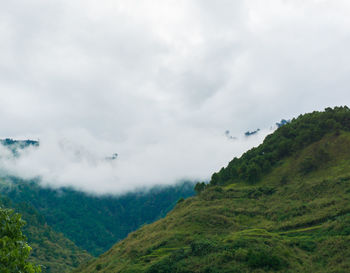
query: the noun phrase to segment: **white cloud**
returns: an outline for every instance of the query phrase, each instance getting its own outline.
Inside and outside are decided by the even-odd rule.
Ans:
[[[185,130],[177,130],[162,132],[157,136],[151,133],[143,136],[138,134],[129,136],[119,147],[114,143],[107,142],[93,137],[86,130],[77,130],[61,133],[54,133],[46,134],[44,139],[40,143],[39,147],[31,146],[19,152],[20,156],[10,156],[10,151],[0,144],[0,165],[3,173],[18,176],[27,179],[40,177],[43,184],[54,187],[69,186],[92,193],[122,193],[140,188],[156,185],[169,184],[188,179],[193,180],[207,180],[212,173],[228,163],[233,154],[238,155],[252,146],[260,143],[269,130],[250,137],[241,137],[236,140],[228,139],[222,134],[194,129]],[[118,156],[116,160],[106,160],[118,151]],[[144,137],[144,142],[136,139]],[[141,133],[146,132],[142,128]]]
[[[173,182],[184,177],[197,177],[202,179],[253,144],[238,141],[233,144],[221,136],[227,129],[236,137],[248,129],[267,128],[282,118],[290,118],[304,112],[323,109],[328,106],[348,104],[350,98],[349,85],[350,5],[348,1],[310,0],[303,1],[275,0],[263,1],[172,1],[168,0],[141,1],[79,0],[71,1],[15,0],[2,3],[0,13],[0,111],[2,122],[0,133],[1,137],[40,137],[43,146],[14,167],[18,173],[44,174],[57,185],[73,184],[88,190],[98,190],[95,184],[98,176],[103,189],[125,190],[144,184]],[[56,145],[63,138],[78,145],[84,146],[95,159],[113,152],[119,152],[118,166],[112,167],[98,161],[92,163],[85,159],[77,163]],[[31,171],[30,164],[38,164]]]

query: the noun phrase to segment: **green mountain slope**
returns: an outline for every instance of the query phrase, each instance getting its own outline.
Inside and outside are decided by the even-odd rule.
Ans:
[[[155,187],[147,191],[142,191],[134,193],[130,193],[120,196],[94,196],[68,188],[53,189],[41,187],[36,181],[24,181],[15,177],[8,177],[0,183],[0,193],[11,199],[13,203],[17,204],[24,203],[31,205],[44,217],[46,222],[55,230],[62,233],[79,247],[86,250],[93,255],[98,255],[109,249],[115,242],[126,237],[131,232],[135,230],[145,223],[150,223],[166,215],[175,205],[178,199],[182,197],[186,197],[194,195],[194,183],[186,182],[177,185],[165,187]]]
[[[232,160],[228,166],[213,176],[210,185],[205,187],[198,195],[181,202],[163,219],[141,228],[127,237],[98,258],[82,265],[76,272],[267,272],[350,272],[350,110],[346,107],[339,107],[334,109],[303,115],[278,129],[275,133],[267,137],[262,145],[245,153],[241,158]]]
[[[14,208],[14,210],[22,215],[22,218],[27,222],[22,232],[26,235],[28,243],[32,248],[30,259],[34,264],[42,265],[42,272],[55,273],[69,272],[70,271],[84,261],[91,259],[91,255],[77,247],[73,242],[63,236],[63,234],[55,232],[45,221],[43,216],[38,213],[33,207],[25,203],[15,204],[5,197],[0,197],[0,207]]]

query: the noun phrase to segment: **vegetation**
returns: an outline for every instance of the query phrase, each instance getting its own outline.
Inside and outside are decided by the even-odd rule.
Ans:
[[[196,185],[197,196],[182,201],[164,218],[152,224],[144,226],[114,246],[100,257],[82,265],[75,272],[233,272],[350,272],[350,110],[344,106],[304,115],[277,129],[275,133],[267,137],[262,145],[247,152],[241,158],[232,160],[228,166],[214,175],[209,185],[201,183]]]
[[[241,158],[235,158],[230,162],[226,168],[222,168],[219,172],[213,174],[211,180],[211,185],[220,185],[242,181],[253,183],[260,181],[262,177],[270,172],[280,161],[289,156],[296,153],[311,144],[319,140],[330,132],[339,133],[340,130],[346,131],[350,131],[350,108],[344,107],[326,108],[324,112],[315,112],[303,115],[289,122],[282,120],[278,129],[272,134],[266,137],[263,144],[246,152]],[[320,165],[320,160],[327,160],[327,156],[324,149],[318,155],[312,154],[310,158],[305,159],[305,169],[300,170],[306,172],[311,171],[314,167]]]
[[[17,204],[12,203],[8,198],[0,197],[0,207],[13,207],[16,211],[21,213],[23,218],[27,223],[24,227],[24,222],[18,213],[14,213],[11,209],[0,209],[1,229],[0,250],[0,272],[39,272],[37,267],[31,264],[37,264],[41,265],[42,272],[53,273],[69,272],[83,262],[92,258],[87,252],[80,249],[72,242],[60,234],[52,230],[45,221],[44,217],[39,214],[33,207],[25,203]],[[28,238],[28,242],[31,247],[26,244],[26,237]],[[9,270],[7,271],[1,267],[1,265]],[[32,247],[32,250],[29,257],[29,252]],[[21,259],[15,259],[18,255]],[[9,248],[13,249],[10,253]],[[23,231],[22,235],[21,227]]]
[[[193,184],[188,182],[169,187],[156,187],[148,191],[142,191],[119,196],[97,196],[89,195],[85,193],[66,188],[54,189],[41,187],[36,181],[24,181],[18,178],[12,177],[8,177],[0,183],[0,192],[5,195],[16,204],[27,204],[35,208],[43,217],[44,221],[55,230],[62,233],[78,246],[93,255],[97,255],[107,250],[116,242],[124,238],[131,232],[135,230],[144,224],[153,222],[166,215],[175,205],[178,199],[182,197],[185,198],[194,194]]]
[[[173,186],[157,186],[148,190],[143,190],[118,196],[107,195],[103,196],[96,196],[77,191],[70,188],[53,189],[41,187],[38,180],[25,181],[17,177],[3,176],[0,180],[0,193],[8,198],[15,204],[26,204],[33,207],[41,216],[41,220],[45,222],[55,230],[62,233],[80,247],[93,255],[99,255],[108,249],[117,241],[124,238],[130,233],[146,223],[150,223],[166,215],[176,204],[179,199],[194,195],[194,184],[190,182],[183,182]],[[39,142],[31,140],[15,140],[7,138],[0,140],[0,144],[6,146],[15,156],[19,156],[19,150],[39,146]],[[114,154],[109,159],[116,159],[118,155]]]
[[[4,273],[20,272],[31,273],[41,272],[40,266],[37,266],[29,262],[28,263],[28,259],[31,248],[26,241],[26,237],[22,233],[21,229],[25,224],[20,215],[15,213],[11,210],[2,208],[0,206],[0,271]]]

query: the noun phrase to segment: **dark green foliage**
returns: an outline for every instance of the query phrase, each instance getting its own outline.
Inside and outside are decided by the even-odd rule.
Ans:
[[[217,185],[219,183],[220,179],[220,177],[218,173],[214,173],[211,178],[211,185]],[[220,170],[222,171],[222,175],[224,175],[224,173],[226,174],[224,171],[224,169]]]
[[[29,261],[41,265],[42,272],[51,273],[57,273],[69,271],[80,264],[84,261],[88,260],[91,256],[77,247],[74,243],[70,241],[61,234],[59,234],[52,230],[45,221],[44,217],[37,212],[36,209],[27,203],[22,202],[18,204],[14,204],[11,200],[5,197],[0,197],[0,206],[7,207],[12,207],[16,212],[20,212],[27,224],[22,229],[28,240],[29,245],[33,248],[29,257]],[[24,223],[21,219],[19,223],[23,224]],[[12,214],[17,216],[18,218],[20,214]]]
[[[112,246],[117,241],[127,236],[127,234],[146,223],[150,223],[166,215],[166,213],[172,209],[180,198],[185,198],[194,194],[193,184],[189,182],[167,187],[156,187],[147,191],[126,194],[121,196],[94,196],[66,188],[56,190],[42,187],[35,181],[24,181],[14,177],[7,177],[8,185],[4,184],[0,187],[0,191],[9,198],[16,204],[26,203],[35,208],[44,217],[39,221],[45,221],[57,231],[61,232],[78,246],[86,250],[93,255],[98,255]]]
[[[258,198],[263,195],[270,195],[276,192],[276,188],[268,186],[262,186],[255,188],[251,188],[251,189],[247,191],[247,197],[250,198]]]
[[[321,147],[316,150],[313,151],[312,154],[304,158],[299,167],[301,173],[306,174],[322,166],[322,165],[330,160],[330,156],[328,152],[326,151],[324,147]]]
[[[258,181],[261,175],[261,169],[259,165],[253,162],[248,165],[246,171],[246,180],[250,183],[254,183]]]
[[[41,272],[41,268],[32,264],[28,260],[31,248],[26,241],[26,237],[23,235],[21,230],[25,223],[21,218],[19,214],[13,212],[13,210],[5,209],[0,207],[0,272],[7,273],[17,272],[30,273]]]
[[[282,267],[282,263],[283,263],[281,259],[270,252],[269,252],[264,249],[258,249],[254,250],[249,250],[247,257],[247,262],[250,267],[255,268],[263,268],[269,270],[278,270]]]
[[[339,130],[350,131],[350,111],[348,107],[342,107],[328,108],[323,112],[315,112],[303,115],[289,122],[284,122],[283,126],[281,126],[272,134],[266,137],[263,144],[244,153],[240,159],[235,158],[230,162],[226,168],[222,168],[219,172],[213,174],[210,183],[211,185],[226,184],[224,183],[243,181],[250,183],[255,183],[260,180],[265,175],[270,172],[271,167],[275,166],[283,159],[299,151],[310,144],[319,140],[326,134],[333,132],[339,134]],[[305,174],[315,169],[322,162],[327,161],[328,157],[323,148],[315,153],[313,157],[305,160],[300,167],[300,171]]]
[[[194,241],[190,244],[191,250],[191,254],[197,256],[201,256],[209,254],[209,253],[214,251],[219,247],[215,243],[209,240],[205,239],[201,239],[201,240]]]
[[[169,260],[168,259],[164,259],[164,260],[158,263],[152,265],[146,272],[149,273],[159,273],[174,272],[172,266],[172,264],[169,264]]]
[[[317,167],[316,161],[315,161],[313,157],[309,156],[305,158],[304,159],[301,163],[299,168],[300,168],[301,173],[306,174],[316,169]]]
[[[198,194],[203,191],[206,187],[206,184],[203,182],[199,182],[195,185],[194,189],[196,192]]]
[[[315,250],[317,246],[316,242],[308,238],[309,239],[301,240],[296,240],[293,244],[303,250],[310,252],[316,251]]]
[[[169,258],[171,258],[169,259],[175,262],[177,262],[187,257],[187,254],[186,254],[184,249],[183,248],[179,248],[181,249],[178,249],[172,252]]]

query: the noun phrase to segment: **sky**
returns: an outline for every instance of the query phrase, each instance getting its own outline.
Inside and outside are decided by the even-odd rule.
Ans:
[[[7,151],[1,148],[0,168],[4,171],[25,178],[42,177],[43,184],[55,187],[68,186],[94,193],[121,193],[153,185],[172,184],[185,179],[196,181],[208,180],[211,174],[227,164],[232,158],[261,143],[264,137],[273,131],[274,124],[282,119],[290,119],[304,113],[340,105],[349,105],[350,63],[350,2],[345,0],[238,0],[234,1],[184,0],[137,0],[14,0],[10,1],[0,0],[0,138],[40,139],[40,148],[30,148],[23,152],[20,158],[11,158]],[[261,129],[258,134],[247,138],[243,132]],[[118,152],[118,158],[112,162],[104,159]],[[228,130],[235,139],[231,139],[224,133]]]

